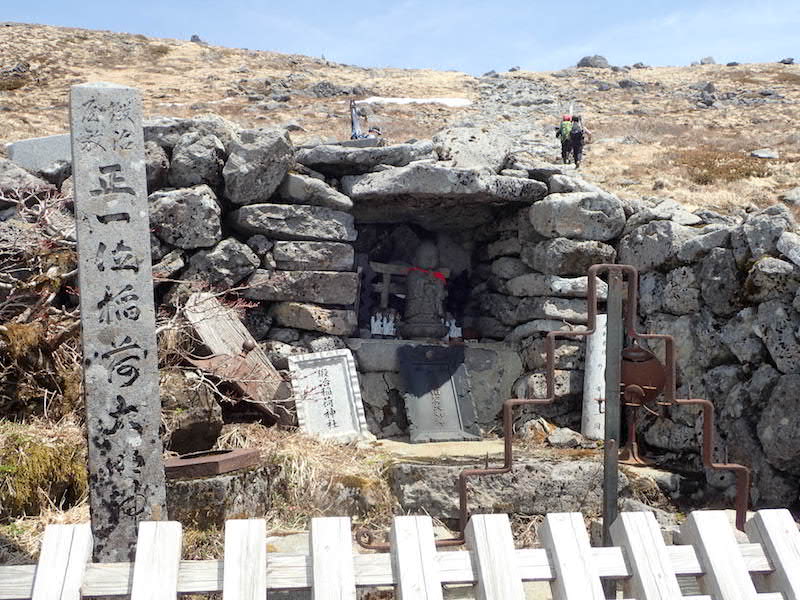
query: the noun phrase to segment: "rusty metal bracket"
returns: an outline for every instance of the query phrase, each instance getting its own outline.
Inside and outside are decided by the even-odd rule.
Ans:
[[[513,411],[517,406],[552,404],[555,400],[555,337],[584,337],[595,333],[598,309],[597,281],[599,273],[608,272],[610,281],[621,280],[622,275],[627,275],[626,303],[623,311],[625,332],[632,340],[659,340],[665,343],[664,388],[662,405],[699,405],[703,411],[703,426],[702,457],[704,466],[711,469],[733,471],[736,476],[736,527],[743,531],[748,503],[750,480],[750,469],[743,465],[732,463],[717,463],[713,461],[714,406],[710,401],[703,399],[676,399],[676,376],[674,339],[670,335],[640,333],[636,331],[638,296],[638,271],[634,266],[619,264],[600,264],[589,267],[587,296],[588,322],[586,331],[549,331],[545,338],[545,366],[546,398],[510,398],[503,403],[504,460],[502,466],[485,468],[466,469],[460,473],[457,485],[459,496],[459,519],[460,535],[452,539],[437,540],[436,545],[440,547],[460,545],[464,543],[466,526],[470,516],[468,503],[469,483],[470,478],[509,473],[513,468]],[[356,532],[356,540],[363,548],[386,551],[389,547],[388,543],[375,542],[372,531],[361,529]],[[607,430],[606,455],[610,451],[616,456],[619,445],[618,435],[609,440]],[[607,487],[615,487],[606,485],[604,489],[604,506]],[[607,415],[611,406],[606,402]],[[617,380],[622,379],[617,369]],[[616,501],[614,508],[612,515],[616,513]],[[642,389],[642,393],[646,395],[647,390]]]
[[[206,477],[218,475],[253,466],[258,464],[260,453],[255,449],[235,449],[231,450],[215,450],[195,452],[168,459],[164,462],[166,479]]]

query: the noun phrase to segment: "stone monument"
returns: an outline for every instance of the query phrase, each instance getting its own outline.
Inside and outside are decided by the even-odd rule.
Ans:
[[[160,405],[148,207],[147,202],[141,101],[137,89],[112,84],[96,83],[71,87],[70,116],[79,266],[79,278],[88,450],[91,518],[96,562],[133,561],[139,521],[166,519],[164,471],[159,433]]]
[[[404,396],[409,424],[410,441],[414,443],[435,441],[480,440],[480,430],[476,417],[476,410],[470,390],[469,376],[465,364],[465,351],[463,346],[455,347],[419,345],[400,346],[397,350],[401,373],[407,390]]]
[[[444,302],[446,297],[445,280],[444,275],[436,271],[439,259],[437,246],[433,243],[426,241],[421,243],[415,255],[415,266],[408,272],[406,284],[406,293],[405,320],[400,329],[401,335],[406,338],[426,338],[441,339],[448,331],[448,327],[443,323],[444,313]]]
[[[321,438],[344,442],[376,439],[369,431],[365,416],[356,366],[350,349],[335,350],[289,356],[288,360],[290,369],[299,425],[302,430]]]

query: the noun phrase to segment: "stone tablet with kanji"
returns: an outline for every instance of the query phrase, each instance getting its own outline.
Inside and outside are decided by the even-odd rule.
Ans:
[[[70,114],[78,258],[91,511],[95,559],[100,562],[133,560],[139,521],[166,518],[164,473],[159,433],[160,409],[154,302],[150,252],[150,230],[146,186],[141,100],[137,89],[106,83],[93,83],[71,87]]]
[[[480,429],[476,420],[476,412],[470,389],[469,377],[464,362],[464,347],[451,347],[424,345],[411,346],[398,347],[400,369],[407,391],[404,396],[409,424],[410,442],[480,440]]]
[[[292,378],[293,394],[297,408],[298,422],[301,429],[318,437],[345,442],[374,439],[367,426],[364,411],[357,372],[352,354],[348,349],[321,352],[290,356],[288,360]]]

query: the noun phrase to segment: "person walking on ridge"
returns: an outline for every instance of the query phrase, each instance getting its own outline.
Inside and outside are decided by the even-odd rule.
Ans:
[[[571,142],[570,135],[573,124],[571,115],[564,114],[560,125],[556,127],[556,137],[560,138],[561,144],[562,163],[565,164],[568,162],[571,149]]]
[[[580,168],[580,164],[583,154],[583,147],[586,140],[591,139],[591,132],[583,126],[582,118],[578,114],[572,118],[572,126],[569,135],[570,143],[576,168]]]

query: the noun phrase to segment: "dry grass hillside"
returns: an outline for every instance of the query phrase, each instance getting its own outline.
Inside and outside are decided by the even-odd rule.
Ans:
[[[139,35],[35,25],[0,23],[0,67],[27,61],[31,69],[27,84],[16,90],[0,92],[0,144],[23,138],[65,132],[68,126],[68,86],[89,81],[107,81],[137,87],[142,91],[146,114],[185,117],[212,112],[246,126],[264,126],[296,123],[305,130],[306,136],[338,137],[349,136],[348,96],[317,98],[301,93],[322,80],[344,87],[361,86],[368,95],[468,97],[473,94],[474,79],[462,73],[395,69],[370,69],[333,63],[318,58],[211,46],[182,40],[149,38]],[[429,105],[422,108],[388,108],[382,117],[396,137],[429,135],[440,126],[442,108]],[[289,95],[288,101],[270,101],[273,96]]]
[[[542,73],[520,71],[499,74],[499,79],[521,79],[547,91],[556,102],[531,108],[521,118],[545,131],[565,106],[574,103],[595,135],[584,166],[587,176],[623,196],[665,195],[690,205],[729,210],[749,204],[766,205],[778,201],[782,193],[800,184],[800,133],[795,128],[800,111],[800,65],[773,64],[715,65],[621,70],[579,69]],[[457,97],[478,100],[485,81],[462,73],[427,70],[375,69],[332,63],[320,58],[212,46],[182,40],[149,38],[141,35],[11,23],[0,24],[0,68],[27,61],[31,69],[18,89],[0,91],[0,143],[67,130],[69,85],[96,79],[140,87],[148,115],[187,116],[213,112],[247,126],[292,125],[296,144],[348,136],[347,102],[351,95],[333,95],[323,81],[345,89],[356,87],[356,96]],[[372,105],[370,120],[380,125],[391,142],[428,136],[444,125],[474,115],[474,108],[458,109],[436,104]],[[750,151],[765,147],[778,151],[779,159],[749,158]],[[713,107],[705,108],[700,87],[712,83]],[[619,87],[622,80],[632,80],[632,87]]]

